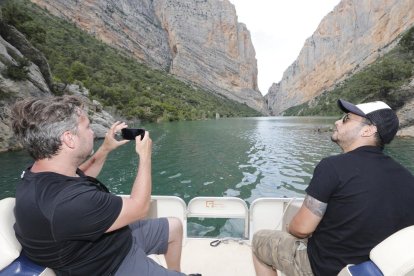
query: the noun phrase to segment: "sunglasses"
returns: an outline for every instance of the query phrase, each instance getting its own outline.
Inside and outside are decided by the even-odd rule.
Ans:
[[[373,124],[370,121],[369,123],[367,122],[362,121],[355,119],[351,118],[349,113],[348,113],[344,115],[341,119],[344,125],[347,121],[351,120],[356,121],[362,124],[371,125]]]

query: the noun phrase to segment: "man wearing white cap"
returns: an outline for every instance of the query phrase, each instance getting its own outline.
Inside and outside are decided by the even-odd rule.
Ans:
[[[414,176],[404,167],[382,152],[384,145],[391,142],[398,130],[399,122],[395,113],[386,103],[379,101],[355,105],[340,98],[338,105],[346,114],[339,120],[335,122],[335,128],[331,139],[341,147],[343,154],[322,159],[315,169],[313,177],[307,189],[303,205],[286,229],[289,233],[273,230],[263,230],[255,233],[253,240],[253,258],[257,276],[277,275],[275,268],[289,275],[336,275],[347,264],[357,264],[368,260],[370,250],[391,234],[414,223]]]

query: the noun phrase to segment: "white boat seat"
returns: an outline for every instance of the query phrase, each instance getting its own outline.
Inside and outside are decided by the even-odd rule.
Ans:
[[[390,276],[414,276],[414,254],[410,254],[414,246],[414,226],[409,226],[393,234],[372,249],[370,253],[370,257],[371,261],[356,265],[348,265],[342,269],[338,276],[345,276],[349,275],[356,276],[375,276],[379,275]],[[379,274],[373,274],[361,273],[363,266],[371,268],[377,267]],[[373,273],[373,270],[369,270]]]
[[[182,222],[183,228],[183,237],[185,238],[187,235],[187,216],[186,212],[187,208],[186,203],[181,198],[174,196],[157,196],[151,195],[151,203],[149,212],[147,218],[173,217],[177,218]]]
[[[37,265],[21,254],[22,248],[15,236],[13,226],[15,222],[14,212],[15,200],[14,198],[6,198],[1,200],[0,201],[0,272],[0,276],[23,275],[27,275],[34,276],[39,275],[46,276],[54,276],[55,274],[51,269]]]
[[[260,230],[264,229],[268,229],[283,230],[285,225],[288,224],[300,208],[303,202],[303,199],[296,199],[274,198],[260,198],[253,201],[250,207],[249,219],[250,219],[249,239],[252,240],[254,233]]]
[[[187,217],[189,218],[193,217],[198,218],[235,218],[244,220],[244,238],[248,238],[249,216],[249,210],[247,205],[245,201],[239,198],[235,197],[197,197],[190,200],[187,207]]]
[[[13,226],[15,222],[15,219],[13,211],[15,204],[15,198],[5,198],[0,201],[0,256],[0,271],[13,261],[18,258],[22,249],[21,245],[17,240],[15,236]]]
[[[386,276],[391,275],[397,275],[414,276],[414,255],[412,251],[414,247],[414,225],[405,228],[395,233],[383,241],[371,250],[370,254],[370,258]]]

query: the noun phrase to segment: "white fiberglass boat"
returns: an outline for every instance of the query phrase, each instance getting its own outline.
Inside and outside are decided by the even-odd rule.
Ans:
[[[303,199],[275,198],[258,198],[249,207],[244,200],[233,197],[195,197],[187,204],[180,198],[172,196],[153,196],[149,213],[149,217],[176,217],[182,220],[184,231],[184,235],[182,255],[182,271],[187,273],[194,272],[200,273],[204,276],[255,276],[252,260],[250,244],[253,234],[259,229],[282,229],[282,226],[289,222],[302,203]],[[399,231],[384,241],[372,250],[370,255],[372,262],[368,262],[361,265],[349,265],[342,270],[339,275],[358,275],[362,276],[379,275],[407,275],[414,276],[414,226]],[[40,267],[19,256],[21,251],[21,246],[16,239],[13,230],[14,219],[13,210],[15,202],[14,198],[7,198],[0,201],[0,276],[8,275],[22,275],[24,269],[37,269],[37,272],[23,275],[55,275],[51,269]],[[235,218],[244,220],[244,229],[243,238],[192,238],[187,236],[187,219],[192,217],[205,218]],[[162,265],[165,265],[165,259],[161,256],[150,256]]]

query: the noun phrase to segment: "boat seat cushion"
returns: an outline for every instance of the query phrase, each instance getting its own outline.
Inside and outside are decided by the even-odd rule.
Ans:
[[[338,274],[340,275],[361,276],[383,276],[383,275],[379,268],[371,261],[367,261],[356,265],[347,265],[343,271],[348,273]]]
[[[395,233],[387,238],[371,250],[370,254],[370,258],[379,268],[385,275],[414,275],[414,254],[410,253],[414,246],[414,226],[409,226]]]
[[[54,271],[53,274],[48,274],[53,271],[47,271],[50,270],[42,266],[36,264],[26,257],[25,255],[21,254],[19,257],[6,267],[2,270],[0,272],[0,276],[11,276],[15,275],[24,276],[35,276],[54,275]]]
[[[14,212],[15,200],[14,198],[7,198],[0,200],[0,271],[7,266],[12,262],[19,257],[22,248],[20,244],[16,238],[13,226],[15,222]]]

